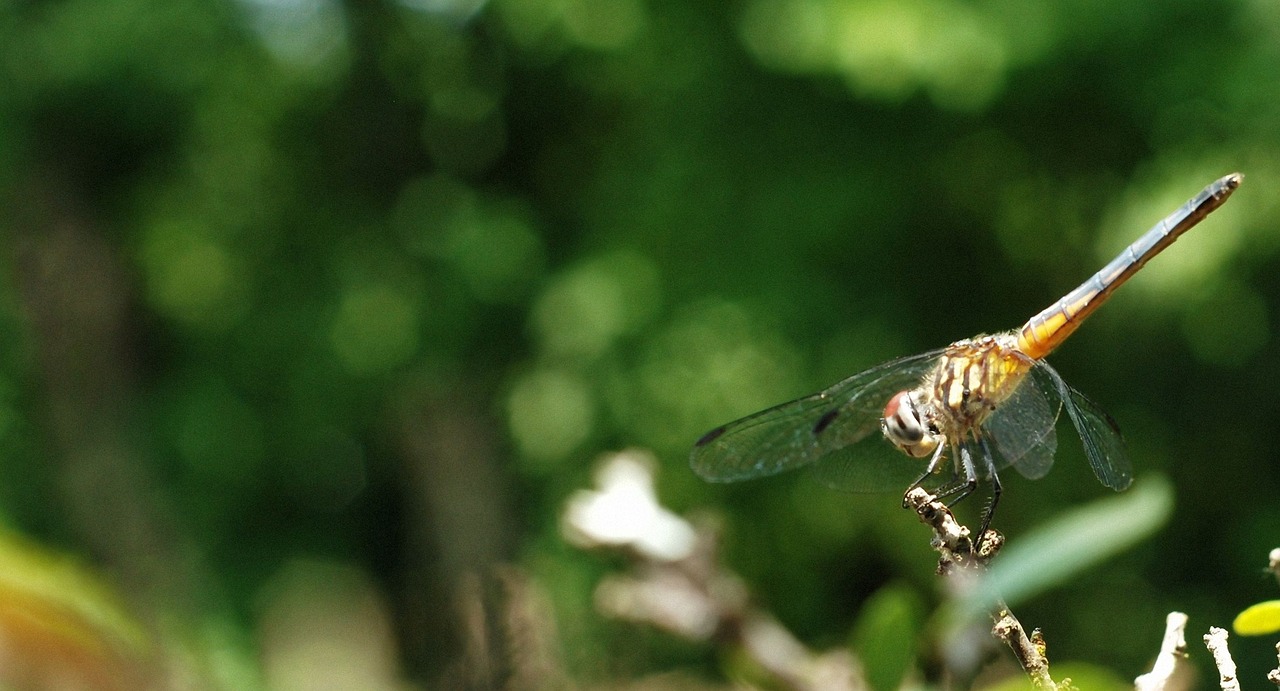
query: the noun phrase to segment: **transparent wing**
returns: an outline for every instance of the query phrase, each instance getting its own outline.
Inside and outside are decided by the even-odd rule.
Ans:
[[[906,489],[889,484],[898,478],[898,465],[907,468],[907,484],[919,471],[910,459],[880,438],[879,425],[884,406],[894,393],[917,386],[924,375],[933,369],[942,350],[937,350],[884,363],[844,380],[819,393],[771,408],[712,430],[697,441],[691,455],[691,467],[702,478],[720,483],[762,477],[816,463],[830,472],[819,473],[823,481],[838,488],[855,491],[876,491],[893,488]],[[890,468],[876,470],[890,460]]]
[[[1068,385],[1050,365],[1042,361],[1032,370],[1032,377],[1043,391],[1054,390],[1080,436],[1090,465],[1095,475],[1103,485],[1118,491],[1127,488],[1132,480],[1132,466],[1118,426],[1112,418],[1095,403]]]
[[[1056,448],[1056,423],[1062,407],[1061,398],[1056,387],[1052,383],[1036,377],[1032,368],[1032,376],[1023,379],[1012,395],[993,412],[982,428],[991,440],[997,469],[1012,466],[1029,479],[1038,479],[1046,475],[1053,465]]]

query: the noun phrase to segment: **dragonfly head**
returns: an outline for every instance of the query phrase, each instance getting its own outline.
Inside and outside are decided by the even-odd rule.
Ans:
[[[881,429],[886,438],[905,453],[917,459],[929,456],[936,450],[941,441],[940,435],[930,427],[911,391],[903,390],[894,395],[885,407],[881,421]]]

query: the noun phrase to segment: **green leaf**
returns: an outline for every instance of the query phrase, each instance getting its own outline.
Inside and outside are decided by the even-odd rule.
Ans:
[[[1272,600],[1254,604],[1243,611],[1234,619],[1233,628],[1238,635],[1262,635],[1274,633],[1280,630],[1280,600]]]

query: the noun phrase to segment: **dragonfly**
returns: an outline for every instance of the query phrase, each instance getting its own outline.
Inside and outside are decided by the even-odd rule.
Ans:
[[[974,547],[982,544],[1003,489],[997,472],[1011,466],[1027,479],[1040,479],[1052,468],[1057,442],[1055,426],[1063,410],[1080,436],[1089,466],[1102,485],[1120,492],[1132,482],[1132,467],[1116,422],[1094,402],[1067,384],[1045,359],[1121,286],[1159,253],[1224,203],[1241,183],[1243,175],[1235,173],[1216,180],[1137,239],[1089,279],[1013,331],[960,340],[945,347],[883,363],[837,383],[820,392],[773,407],[713,429],[696,441],[690,458],[693,471],[710,482],[728,482],[757,478],[809,466],[824,484],[847,491],[870,492],[923,487],[950,506],[972,494],[981,483],[990,483],[991,493]]]

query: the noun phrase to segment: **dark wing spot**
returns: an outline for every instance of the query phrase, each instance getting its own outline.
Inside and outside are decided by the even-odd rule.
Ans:
[[[813,433],[815,436],[819,435],[839,416],[839,409],[833,409],[824,414],[817,422],[814,426]]]
[[[697,447],[705,446],[723,435],[727,428],[726,426],[721,426],[710,431],[705,434],[695,442],[694,446]]]

